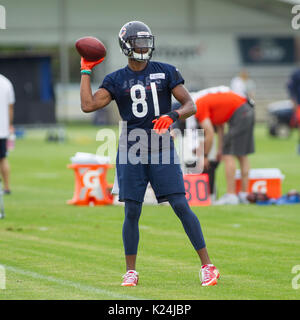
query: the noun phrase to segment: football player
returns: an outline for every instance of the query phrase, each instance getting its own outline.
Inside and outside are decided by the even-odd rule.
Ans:
[[[106,76],[98,90],[93,95],[90,83],[90,76],[92,68],[103,61],[103,58],[95,62],[91,62],[81,59],[81,107],[84,112],[92,112],[108,105],[111,101],[115,99],[121,117],[128,127],[125,136],[121,134],[116,165],[117,182],[119,190],[119,200],[125,202],[125,217],[123,227],[123,240],[127,272],[123,277],[122,286],[136,286],[138,282],[138,274],[136,270],[136,260],[139,238],[139,229],[138,225],[146,188],[150,181],[158,202],[168,201],[181,222],[192,244],[200,257],[201,263],[202,286],[216,285],[220,274],[209,258],[198,217],[191,210],[186,199],[182,171],[176,159],[173,142],[169,134],[169,126],[178,119],[184,119],[194,114],[196,110],[193,100],[184,85],[184,80],[179,72],[174,66],[164,63],[150,61],[154,48],[154,37],[149,27],[144,23],[137,21],[132,21],[125,24],[119,32],[119,43],[121,50],[128,58],[128,65]],[[167,135],[170,142],[170,161],[166,164],[159,159],[159,163],[133,163],[120,161],[127,156],[132,143],[129,143],[128,135],[135,129],[143,129],[147,134],[146,141],[153,134],[163,136]],[[163,152],[163,147],[158,147],[150,144],[149,160],[155,154],[160,158]],[[181,108],[175,111],[171,111],[171,98],[172,94],[180,102]]]
[[[205,159],[204,163],[207,163],[207,157],[212,145],[215,125],[218,137],[218,154],[217,159],[221,158],[224,162],[226,180],[227,184],[227,193],[214,203],[219,205],[230,204],[247,203],[248,187],[248,177],[250,166],[248,155],[254,152],[254,138],[253,134],[255,119],[253,104],[248,99],[233,92],[229,87],[221,86],[202,90],[197,93],[194,98],[197,108],[195,116],[200,125],[205,131],[205,138],[204,147]],[[235,190],[235,185],[236,159],[238,160],[241,171],[241,191],[237,196]],[[224,125],[228,123],[228,131],[224,136]]]

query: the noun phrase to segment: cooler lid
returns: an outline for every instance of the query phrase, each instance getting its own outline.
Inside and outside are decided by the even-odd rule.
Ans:
[[[249,175],[249,179],[273,179],[275,178],[284,179],[285,177],[280,170],[281,169],[275,168],[260,168],[258,169],[250,169]],[[241,175],[240,173],[240,169],[237,169],[236,172],[235,177],[236,179],[240,179]]]
[[[110,162],[110,157],[100,156],[94,154],[82,152],[78,152],[74,155],[76,156],[71,157],[70,159],[73,164],[109,164]]]

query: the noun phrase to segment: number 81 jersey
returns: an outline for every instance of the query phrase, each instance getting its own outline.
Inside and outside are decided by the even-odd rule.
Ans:
[[[174,66],[164,63],[149,61],[144,70],[136,72],[132,70],[127,66],[112,73],[107,75],[104,79],[100,88],[104,88],[109,91],[112,97],[116,101],[122,121],[127,121],[127,128],[132,129],[137,128],[152,129],[153,125],[152,121],[159,116],[171,111],[171,90],[180,84],[184,84],[184,80],[178,70]]]

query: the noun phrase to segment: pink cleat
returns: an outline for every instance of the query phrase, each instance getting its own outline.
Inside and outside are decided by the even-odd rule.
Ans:
[[[220,275],[219,271],[218,270],[214,265],[210,264],[206,265],[203,265],[201,268],[201,275],[200,277],[202,286],[213,286],[217,284],[217,280],[219,279]]]
[[[123,277],[123,284],[122,282],[121,286],[136,286],[138,283],[139,278],[138,273],[134,270],[128,270],[124,276]]]

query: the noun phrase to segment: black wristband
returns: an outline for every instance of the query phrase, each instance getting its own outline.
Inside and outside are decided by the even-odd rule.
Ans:
[[[173,121],[174,123],[179,117],[179,116],[178,112],[174,111],[172,111],[166,114],[165,115],[169,116]]]

